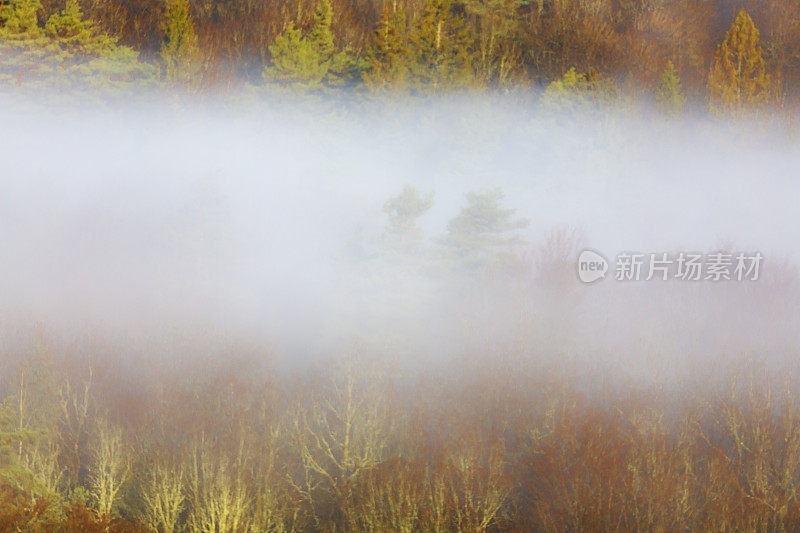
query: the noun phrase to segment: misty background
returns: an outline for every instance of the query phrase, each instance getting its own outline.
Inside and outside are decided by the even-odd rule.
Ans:
[[[177,345],[201,332],[206,348],[220,337],[242,343],[280,366],[303,364],[358,348],[410,362],[444,360],[470,350],[491,358],[511,345],[553,360],[573,357],[616,365],[636,376],[630,361],[644,362],[640,370],[691,368],[700,360],[752,353],[778,358],[797,342],[797,286],[793,278],[800,232],[796,203],[800,160],[796,132],[779,119],[761,128],[734,127],[705,118],[675,122],[653,117],[634,119],[606,110],[603,117],[543,114],[536,108],[488,97],[452,98],[440,101],[308,107],[284,103],[240,106],[196,101],[168,105],[138,102],[122,107],[68,109],[26,105],[6,106],[0,112],[6,133],[0,151],[3,164],[0,224],[3,274],[0,278],[0,320],[8,340],[33,323],[80,346],[92,335],[134,340],[124,358],[169,357]],[[547,240],[554,230],[570,228],[582,237],[573,244],[595,248],[612,260],[618,252],[762,251],[762,279],[753,283],[604,282],[582,287],[573,272],[555,291],[543,288],[532,259],[521,276],[450,276],[381,256],[379,243],[387,218],[381,207],[408,183],[434,195],[434,206],[419,221],[429,247],[436,248],[470,192],[502,187],[505,205],[530,222],[516,251],[523,258],[547,256]],[[562,262],[563,268],[573,269],[577,253]]]

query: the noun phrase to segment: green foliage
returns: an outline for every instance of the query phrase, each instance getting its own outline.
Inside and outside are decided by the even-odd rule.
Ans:
[[[55,41],[60,48],[70,55],[76,55],[83,54],[87,55],[94,54],[100,55],[111,52],[115,47],[115,39],[99,32],[96,28],[93,21],[85,19],[77,0],[69,0],[62,12],[54,14],[48,19],[44,29],[46,34]]]
[[[466,195],[467,205],[462,208],[459,214],[448,223],[445,244],[456,256],[470,266],[484,266],[496,260],[498,255],[512,246],[521,242],[515,232],[528,226],[528,221],[514,218],[514,209],[502,208],[504,193],[500,188],[479,192],[471,192]]]
[[[42,9],[42,5],[39,0],[10,0],[7,2],[3,2],[0,8],[0,18],[3,22],[3,26],[0,30],[0,36],[5,40],[16,40],[23,41],[40,37],[43,33],[41,28],[39,27],[37,14],[40,9]]]
[[[267,82],[273,82],[286,87],[301,91],[316,91],[328,86],[351,82],[359,77],[360,64],[348,49],[335,53],[333,35],[330,28],[333,14],[329,0],[320,0],[315,10],[313,27],[306,37],[290,22],[286,29],[269,48],[272,60],[270,65],[265,68],[263,76]]]
[[[745,10],[741,9],[718,49],[708,80],[709,100],[710,110],[716,114],[735,114],[747,109],[754,109],[766,103],[770,95],[771,77],[766,71],[762,48],[759,42],[759,33],[752,19]]]
[[[389,199],[382,208],[389,218],[384,234],[384,243],[392,249],[402,251],[412,249],[420,244],[422,234],[417,225],[418,219],[426,213],[433,205],[433,193],[422,195],[414,185],[406,185],[401,193]]]
[[[474,36],[463,17],[455,12],[454,7],[450,0],[429,0],[426,5],[410,36],[412,61],[411,65],[413,85],[416,91],[436,93],[443,90],[464,87],[476,81],[474,73]]]
[[[10,0],[0,5],[0,18],[4,22],[0,32],[0,53],[3,59],[0,69],[0,74],[4,81],[15,81],[20,84],[23,77],[35,77],[40,76],[44,73],[55,71],[58,65],[58,57],[52,54],[51,43],[38,24],[37,12],[43,8],[38,0]]]
[[[672,61],[668,61],[667,65],[662,77],[656,96],[656,102],[659,108],[666,114],[670,116],[677,117],[683,113],[686,102],[686,98],[683,92],[682,84]]]
[[[392,9],[385,7],[374,33],[374,43],[366,55],[366,66],[362,74],[363,81],[370,90],[375,91],[391,89],[396,90],[401,90],[407,87],[410,75],[409,41],[406,12],[395,5]]]
[[[479,81],[475,74],[476,58],[474,50],[475,36],[463,15],[459,14],[450,0],[428,0],[418,20],[409,28],[405,11],[397,6],[385,9],[375,29],[375,43],[366,56],[366,68],[362,78],[369,89],[374,91],[389,90],[412,90],[417,93],[435,93],[456,88],[462,88]]]
[[[589,112],[602,104],[606,104],[617,98],[618,92],[613,83],[595,71],[578,74],[575,68],[571,68],[561,79],[554,81],[548,86],[541,99],[541,104],[544,109],[555,112]]]
[[[186,84],[190,83],[195,79],[200,67],[198,40],[194,27],[194,22],[189,10],[188,5],[185,0],[175,0],[168,5],[166,15],[165,34],[161,51],[161,56],[164,67],[164,74],[168,81]]]
[[[333,14],[332,8],[329,0],[322,0],[317,5],[314,15],[314,24],[308,38],[320,58],[326,60],[332,57],[334,50],[333,36],[331,29]]]
[[[272,64],[265,69],[264,76],[267,81],[274,81],[298,90],[317,89],[321,87],[323,79],[327,73],[329,64],[320,57],[311,40],[304,38],[299,29],[295,29],[293,23],[289,23],[284,33],[278,36],[274,44],[269,47],[272,58]]]
[[[93,21],[84,18],[77,0],[69,0],[62,11],[54,14],[48,19],[43,28],[39,26],[37,14],[42,7],[38,0],[10,0],[0,7],[0,18],[5,22],[0,31],[0,50],[3,60],[0,70],[0,82],[39,88],[122,89],[152,82],[154,72],[151,66],[138,60],[138,53],[129,48],[118,46],[115,38],[99,32]]]

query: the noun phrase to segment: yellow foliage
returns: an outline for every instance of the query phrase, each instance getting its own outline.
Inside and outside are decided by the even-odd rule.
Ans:
[[[708,81],[710,111],[716,114],[735,114],[747,109],[755,109],[769,100],[771,77],[766,71],[762,48],[759,42],[759,32],[752,19],[745,10],[741,9],[723,42],[718,48]]]

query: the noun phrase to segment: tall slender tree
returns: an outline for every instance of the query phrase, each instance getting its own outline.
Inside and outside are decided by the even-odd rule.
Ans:
[[[370,90],[382,90],[387,89],[400,90],[406,87],[410,73],[408,32],[406,12],[395,4],[391,7],[387,6],[384,10],[376,26],[374,34],[374,43],[366,55],[366,67],[362,74],[363,81]]]
[[[439,92],[444,89],[468,85],[476,81],[474,70],[474,36],[462,15],[458,14],[450,0],[429,0],[416,24],[410,38],[412,46],[411,50],[413,59],[412,72],[416,89],[422,92]]]
[[[674,65],[672,61],[668,61],[667,65],[663,74],[656,96],[656,102],[659,108],[666,114],[674,117],[682,114],[686,103],[686,98],[683,91],[682,84]]]
[[[752,19],[745,10],[741,9],[716,52],[715,59],[708,79],[709,105],[711,111],[716,114],[729,114],[759,107],[769,100],[771,79],[766,70],[762,47],[759,41],[760,34]]]
[[[195,80],[200,68],[200,61],[198,40],[194,27],[194,21],[190,13],[188,5],[185,0],[173,0],[167,8],[164,39],[162,46],[161,55],[164,65],[164,74],[169,81],[187,84]]]

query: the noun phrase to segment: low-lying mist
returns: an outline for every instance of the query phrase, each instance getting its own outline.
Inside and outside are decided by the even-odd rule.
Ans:
[[[586,118],[554,115],[494,98],[466,98],[412,103],[304,107],[300,104],[245,106],[135,104],[102,109],[61,110],[26,106],[2,111],[7,135],[0,149],[4,165],[0,239],[3,244],[2,319],[8,329],[37,323],[52,335],[147,338],[149,343],[128,345],[130,359],[145,356],[172,336],[215,336],[257,347],[276,364],[303,364],[349,351],[355,343],[403,361],[442,361],[464,352],[517,346],[546,359],[579,355],[595,362],[623,358],[635,367],[654,358],[669,368],[682,359],[704,360],[714,354],[788,347],[797,341],[794,265],[800,230],[794,206],[798,189],[794,170],[800,161],[795,132],[781,120],[735,126],[703,119],[631,118],[609,112]],[[601,284],[583,287],[574,271],[577,252],[585,246],[602,251],[609,259],[621,252],[758,251],[765,255],[762,280],[748,283],[616,282],[612,273]],[[527,223],[510,249],[515,266],[491,271],[419,264],[423,254],[434,263],[448,231],[447,221],[458,215],[468,193],[502,188],[504,206]],[[433,206],[419,218],[420,248],[412,254],[390,254],[381,244],[388,221],[383,205],[408,184],[433,197]],[[566,272],[552,288],[540,271],[551,262]]]
[[[469,531],[796,530],[800,521],[800,417],[799,388],[800,294],[796,168],[800,167],[797,133],[787,118],[744,117],[732,123],[695,117],[673,120],[639,109],[635,119],[609,108],[555,115],[517,98],[474,96],[398,102],[266,100],[231,103],[176,99],[81,109],[20,103],[0,110],[5,129],[0,207],[0,531]],[[665,280],[648,267],[650,257],[700,256],[705,269],[697,281],[678,279],[682,266],[672,264]],[[714,254],[729,253],[728,280],[713,281]],[[738,256],[763,258],[758,270],[737,274]],[[638,280],[621,266],[637,252],[644,260]]]

